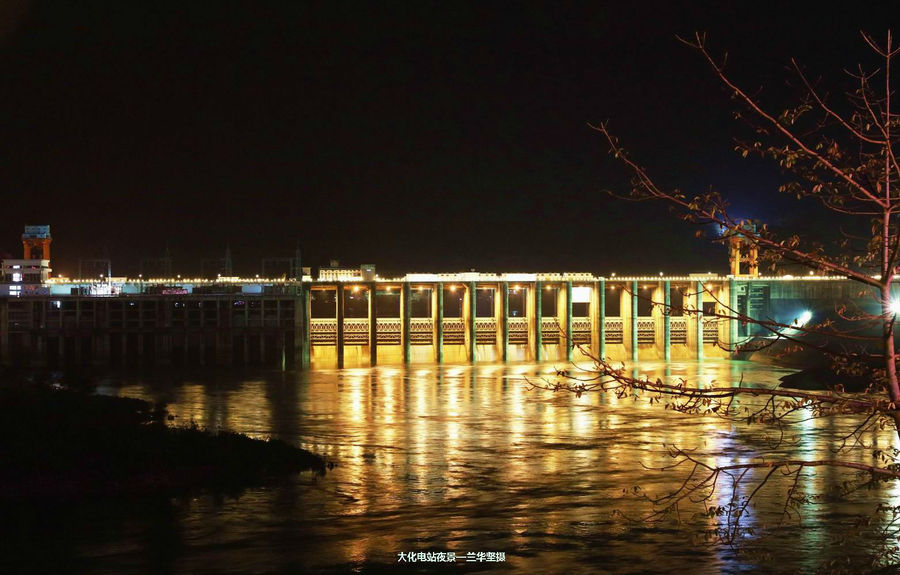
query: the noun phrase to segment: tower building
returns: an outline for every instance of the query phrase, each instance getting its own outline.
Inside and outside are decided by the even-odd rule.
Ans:
[[[2,264],[2,281],[7,284],[11,284],[10,295],[17,295],[21,292],[20,284],[42,284],[50,278],[51,271],[50,264],[50,245],[52,241],[49,225],[26,225],[22,235],[23,259],[3,259]]]
[[[50,246],[52,239],[49,225],[26,225],[22,235],[23,249],[23,260],[50,260]]]

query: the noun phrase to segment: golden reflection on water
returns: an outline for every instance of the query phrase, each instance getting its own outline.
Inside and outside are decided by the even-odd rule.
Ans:
[[[185,381],[164,385],[125,381],[121,394],[167,401],[178,422],[193,421],[203,427],[241,431],[257,437],[278,437],[330,458],[338,466],[313,484],[298,484],[299,503],[280,507],[270,502],[279,492],[258,492],[243,498],[227,511],[246,524],[237,537],[258,554],[258,566],[293,558],[290,542],[294,537],[315,538],[315,549],[305,551],[301,563],[314,567],[359,562],[394,565],[398,551],[506,551],[508,566],[539,572],[548,564],[578,572],[601,560],[612,566],[649,567],[660,558],[672,566],[697,572],[719,572],[727,559],[719,551],[699,549],[687,555],[684,535],[646,532],[620,540],[614,534],[634,528],[614,511],[638,518],[653,510],[646,503],[622,494],[638,486],[654,497],[672,491],[684,478],[684,470],[660,472],[653,469],[669,464],[664,444],[696,450],[697,458],[720,465],[757,460],[764,453],[807,459],[834,458],[835,436],[852,424],[851,419],[801,420],[790,437],[774,447],[764,428],[733,423],[718,418],[688,416],[650,405],[645,399],[593,393],[582,395],[528,389],[528,381],[555,375],[555,365],[449,366],[328,370],[225,381]],[[709,360],[704,362],[648,363],[628,367],[639,375],[705,386],[733,384],[741,380],[772,386],[785,371],[747,363]],[[779,519],[788,478],[773,477],[771,491],[757,496],[759,504],[744,517],[745,525],[768,524]],[[798,530],[807,551],[782,543],[782,551],[815,567],[816,551],[830,534],[823,528]],[[831,468],[807,471],[799,485],[807,493],[819,493],[848,477]],[[883,448],[896,444],[894,435],[874,433],[866,440]],[[814,522],[836,508],[813,508],[807,517]],[[893,483],[884,491],[893,502],[900,503],[900,489]],[[712,501],[727,506],[731,492],[721,488]],[[867,463],[871,450],[855,450],[848,457]],[[203,526],[208,510],[196,509],[191,518]],[[748,479],[761,480],[767,470],[749,472]],[[712,528],[717,520],[705,516],[698,523]],[[743,484],[740,494],[749,495],[752,483]]]

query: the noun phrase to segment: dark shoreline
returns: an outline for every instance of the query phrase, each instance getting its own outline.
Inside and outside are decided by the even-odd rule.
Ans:
[[[278,440],[257,440],[232,432],[211,433],[194,426],[169,426],[164,408],[142,400],[95,395],[87,391],[63,389],[31,382],[0,385],[0,500],[25,497],[137,496],[159,494],[176,494],[201,490],[236,494],[248,487],[278,481],[303,471],[325,473],[326,461],[321,457]]]

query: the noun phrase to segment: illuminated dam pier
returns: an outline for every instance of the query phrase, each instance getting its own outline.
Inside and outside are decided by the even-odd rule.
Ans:
[[[442,275],[412,274],[400,279],[367,282],[315,283],[305,284],[309,313],[309,356],[311,365],[370,365],[385,363],[568,361],[585,359],[582,350],[614,360],[714,357],[728,356],[717,343],[730,344],[732,334],[727,322],[681,313],[681,306],[700,309],[729,299],[729,280],[710,276],[701,280],[690,278],[636,278],[604,279],[585,274],[508,274],[496,275],[467,273]],[[672,301],[672,287],[677,290],[678,315],[664,313],[664,306],[650,303]]]
[[[214,280],[105,278],[91,281],[52,279],[25,285],[4,284],[7,292],[0,295],[0,363],[55,367],[70,365],[259,365],[322,368],[414,363],[523,362],[584,360],[580,348],[613,361],[729,357],[729,349],[755,335],[754,326],[714,317],[725,305],[756,318],[771,318],[790,325],[803,311],[858,292],[850,280],[817,276],[768,278],[698,275],[675,277],[597,277],[590,274],[471,274],[411,274],[395,279],[367,277],[284,280],[218,278]]]

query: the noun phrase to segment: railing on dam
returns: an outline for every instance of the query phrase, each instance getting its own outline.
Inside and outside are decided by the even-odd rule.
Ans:
[[[702,322],[703,328],[703,343],[708,344],[717,344],[718,340],[719,318],[703,318]]]
[[[443,318],[443,331],[444,337],[442,342],[446,345],[461,345],[465,343],[466,326],[462,318]]]
[[[528,331],[528,318],[524,317],[511,317],[508,321],[508,339],[510,345],[525,345],[529,342]]]
[[[670,340],[672,344],[686,345],[688,341],[688,326],[687,318],[683,317],[670,317]]]
[[[312,318],[309,323],[311,346],[337,345],[337,320],[329,318]],[[377,345],[402,345],[402,318],[376,318]],[[365,318],[344,318],[343,345],[369,345],[369,320]],[[434,321],[429,318],[411,318],[409,324],[410,345],[434,345]],[[494,345],[498,343],[498,321],[494,318],[475,318],[476,343],[480,345]],[[461,345],[465,342],[466,326],[462,318],[443,318],[443,343],[447,345]],[[508,341],[510,345],[527,345],[529,341],[529,319],[525,317],[508,318]],[[558,344],[565,340],[565,330],[558,318],[542,318],[542,343],[547,344]],[[572,318],[572,340],[577,345],[590,345],[592,341],[592,318]],[[606,343],[623,343],[622,318],[606,318]],[[654,336],[654,320],[650,318],[639,319],[639,343],[652,343]]]
[[[590,345],[592,340],[591,327],[591,319],[587,317],[572,318],[572,333],[571,335],[573,343],[577,345]]]
[[[656,320],[651,317],[637,317],[637,340],[638,344],[655,344],[656,340]]]
[[[312,345],[337,345],[337,319],[310,319],[310,341]],[[402,318],[376,318],[376,340],[379,345],[400,345],[402,341]],[[343,345],[369,345],[369,320],[365,318],[344,318]],[[412,318],[409,325],[410,329],[409,336],[411,345],[434,345],[434,322],[429,318]],[[445,320],[445,327],[449,321],[452,328],[458,326],[452,325],[454,320]],[[456,335],[451,328],[451,339]],[[447,338],[445,329],[445,343]]]
[[[489,344],[492,345],[497,343],[497,322],[495,318],[475,318],[476,343],[483,345]]]
[[[605,340],[607,344],[624,344],[624,323],[622,318],[618,317],[609,317],[605,319],[605,332],[606,336]]]
[[[309,325],[310,341],[311,346],[336,345],[337,341],[337,319],[310,319]]]
[[[558,344],[559,342],[561,331],[561,327],[556,318],[549,318],[545,317],[541,319],[541,342],[543,345],[552,344]]]
[[[369,345],[369,322],[367,318],[344,318],[344,324],[343,341],[345,345]]]
[[[411,345],[432,345],[434,338],[434,322],[429,318],[414,318],[410,320],[410,332],[409,336]]]
[[[401,318],[376,318],[376,340],[379,345],[400,345],[402,341],[402,322]]]

